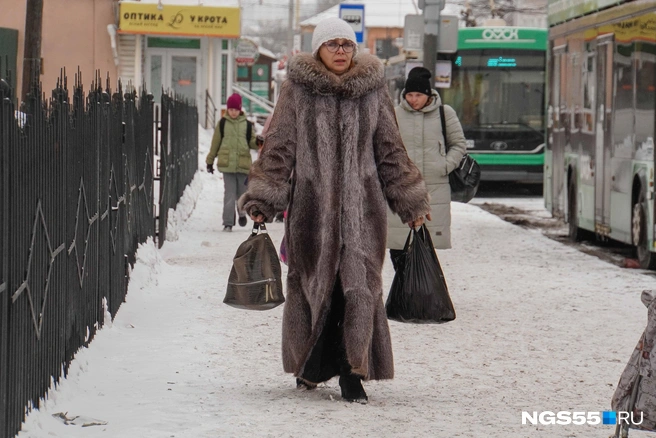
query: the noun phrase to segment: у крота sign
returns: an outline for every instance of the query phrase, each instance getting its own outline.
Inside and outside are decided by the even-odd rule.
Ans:
[[[339,9],[339,18],[349,23],[355,32],[357,43],[364,43],[365,18],[364,15],[364,5],[358,4],[345,4],[341,3]]]

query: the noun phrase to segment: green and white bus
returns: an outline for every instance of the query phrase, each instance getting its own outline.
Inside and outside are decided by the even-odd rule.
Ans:
[[[450,87],[439,90],[444,103],[452,106],[457,111],[468,143],[469,153],[481,165],[481,180],[486,181],[508,181],[542,184],[545,142],[545,85],[547,29],[508,27],[476,27],[459,29],[458,52],[450,56],[438,55],[438,60],[448,60],[452,62],[452,77]]]
[[[468,144],[469,152],[481,166],[481,180],[486,181],[506,181],[542,184],[545,143],[545,83],[547,36],[547,29],[511,27],[475,27],[459,29],[457,52],[450,54],[438,53],[438,64],[436,68],[436,86],[444,103],[453,107],[459,116]],[[395,62],[391,59],[387,75],[392,95],[398,99],[407,71],[422,62],[401,57]]]
[[[654,245],[654,140],[656,133],[656,0],[591,0],[581,4],[560,0],[549,0],[549,76],[547,146],[545,157],[544,190],[545,207],[555,216],[566,218],[569,223],[569,235],[575,241],[588,232],[604,239],[611,239],[633,245],[642,268],[656,268],[656,249]]]

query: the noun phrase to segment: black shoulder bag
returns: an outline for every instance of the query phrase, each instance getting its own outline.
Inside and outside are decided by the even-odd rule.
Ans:
[[[233,265],[228,280],[227,290],[223,302],[233,307],[251,310],[269,310],[281,304],[285,301],[283,293],[281,277],[281,267],[277,252],[264,224],[254,223],[252,233],[245,242],[240,245],[233,259]]]
[[[467,203],[474,197],[479,187],[481,174],[479,165],[469,154],[465,154],[462,159],[458,167],[451,171],[448,176],[451,189],[451,197],[452,201]],[[443,135],[445,142],[445,146],[447,154],[449,150],[447,135],[444,108],[441,104],[439,108]]]

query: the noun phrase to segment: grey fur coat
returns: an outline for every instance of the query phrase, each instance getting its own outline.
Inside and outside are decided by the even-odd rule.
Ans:
[[[337,276],[341,279],[344,298],[343,340],[347,359],[353,371],[367,379],[393,379],[393,360],[390,336],[382,295],[381,274],[386,244],[386,209],[388,204],[403,220],[410,221],[430,211],[428,194],[420,171],[409,159],[402,143],[391,101],[385,87],[382,63],[376,58],[365,54],[357,56],[351,69],[340,76],[330,73],[321,62],[306,54],[299,54],[291,59],[287,81],[283,84],[261,157],[251,168],[247,193],[240,198],[239,207],[249,214],[258,209],[270,221],[278,211],[288,210],[286,228],[288,259],[287,292],[283,318],[282,351],[284,370],[300,377],[325,325]]]

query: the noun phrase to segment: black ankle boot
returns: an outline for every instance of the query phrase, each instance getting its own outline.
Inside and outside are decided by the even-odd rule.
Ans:
[[[318,385],[310,383],[300,378],[296,378],[296,384],[298,389],[302,389],[303,388],[309,390],[315,389]]]
[[[357,402],[365,405],[368,401],[367,395],[361,383],[361,377],[354,374],[349,374],[347,375],[341,375],[339,379],[339,384],[341,388],[341,394],[343,399],[350,402]]]

